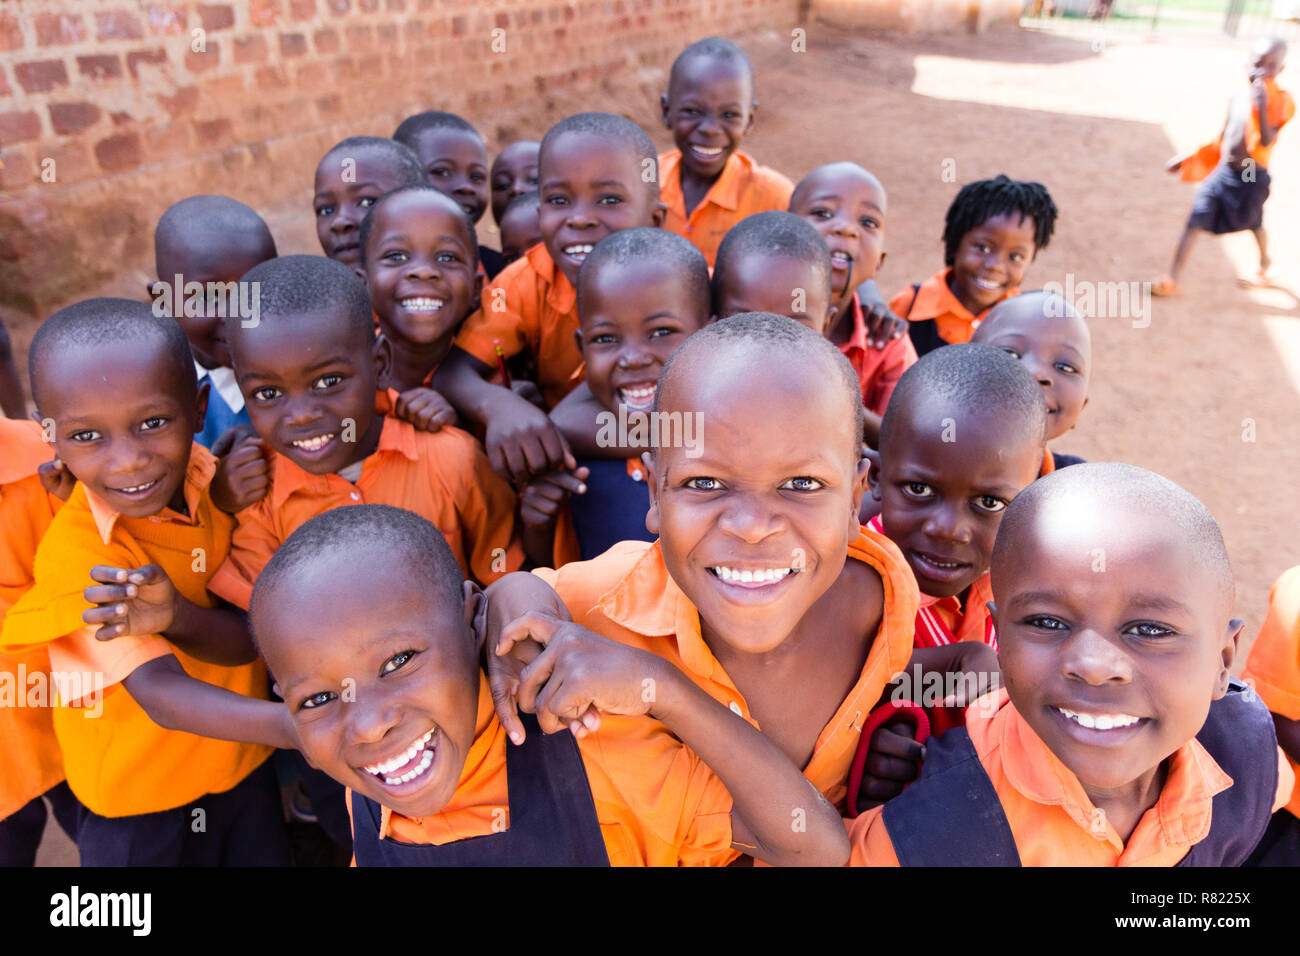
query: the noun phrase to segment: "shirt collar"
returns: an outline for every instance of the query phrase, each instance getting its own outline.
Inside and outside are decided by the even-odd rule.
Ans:
[[[345,480],[336,475],[314,475],[307,472],[286,456],[273,451],[271,469],[271,490],[268,500],[273,509],[279,509],[294,493],[304,488],[323,492],[328,489],[331,479]],[[382,430],[374,456],[385,452],[399,454],[413,462],[418,460],[416,432],[413,426],[394,418],[384,417]]]
[[[547,283],[546,301],[548,306],[556,312],[567,314],[576,312],[576,290],[563,271],[557,267],[543,242],[528,249],[524,256],[540,278]]]
[[[952,292],[948,285],[948,279],[952,271],[951,267],[947,267],[934,275],[920,286],[908,317],[912,320],[924,320],[947,314],[954,315],[973,323],[977,319],[961,303]]]
[[[245,403],[242,393],[239,388],[233,369],[226,367],[219,367],[211,369],[205,368],[196,361],[195,366],[197,378],[201,382],[206,376],[211,382],[212,388],[220,395],[232,412],[238,412],[244,408]]]
[[[215,473],[217,460],[204,446],[193,443],[187,465],[183,486],[183,495],[189,515],[183,516],[166,506],[156,515],[150,516],[145,520],[170,521],[193,525],[203,493],[208,488]],[[113,529],[121,514],[83,484],[90,512],[104,545],[110,542]]]

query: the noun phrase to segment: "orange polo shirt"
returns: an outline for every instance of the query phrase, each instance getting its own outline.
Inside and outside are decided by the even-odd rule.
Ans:
[[[534,572],[555,588],[576,622],[613,640],[654,653],[675,665],[715,699],[757,726],[746,700],[702,638],[699,613],[669,575],[657,542],[622,542],[594,560],[570,564],[558,570],[541,569]],[[901,554],[888,540],[865,529],[848,548],[849,557],[870,565],[881,577],[884,593],[882,620],[858,680],[818,738],[804,774],[833,804],[841,804],[846,794],[848,775],[863,723],[893,677],[905,668],[912,651],[912,624],[917,604],[916,584]]]
[[[902,289],[891,301],[889,307],[894,314],[912,321],[935,320],[939,336],[948,344],[961,344],[969,342],[980,322],[988,313],[992,306],[975,316],[959,301],[948,286],[951,267],[945,267],[921,285],[914,295],[912,286]],[[1019,288],[1011,288],[998,302],[1004,301],[1020,292]]]
[[[704,254],[711,270],[714,266],[719,245],[729,228],[750,215],[771,210],[786,211],[794,187],[789,179],[773,169],[759,165],[746,153],[737,150],[731,155],[718,178],[695,208],[687,215],[681,181],[681,151],[676,149],[658,156],[658,170],[661,184],[660,199],[668,207],[663,227],[688,239]]]
[[[515,527],[515,495],[509,486],[494,472],[476,441],[462,430],[449,426],[435,433],[416,431],[410,424],[386,417],[376,451],[366,459],[355,485],[338,474],[312,475],[279,453],[271,452],[271,489],[268,495],[239,513],[229,555],[213,577],[209,589],[232,603],[247,609],[255,581],[278,547],[303,523],[332,508],[354,504],[385,504],[410,510],[427,519],[443,533],[464,575],[485,584],[523,565],[523,552]]]
[[[740,856],[732,847],[731,797],[719,778],[662,724],[648,717],[625,717],[603,714],[601,728],[578,742],[610,862],[612,866],[724,866]],[[480,676],[476,733],[455,793],[447,806],[436,815],[412,820],[383,807],[379,835],[409,844],[437,845],[498,832],[503,811],[509,806],[506,765],[507,736],[496,717],[486,679]],[[351,813],[351,790],[347,802]]]
[[[1252,648],[1242,677],[1249,681],[1271,712],[1292,720],[1300,720],[1300,565],[1283,573],[1272,588],[1268,613]],[[1297,786],[1286,808],[1300,818],[1300,786]],[[1300,779],[1300,763],[1287,757],[1291,766]]]
[[[0,775],[0,820],[7,817],[66,778],[54,729],[48,693],[49,654],[44,645],[14,654],[0,653],[0,760],[5,770]],[[0,418],[0,624],[11,605],[33,584],[33,567],[38,544],[61,502],[46,493],[36,473],[38,466],[54,457],[51,445],[44,441],[42,429],[34,421]]]
[[[1009,700],[1005,689],[999,689],[967,708],[966,726],[977,754],[999,797],[1023,866],[1175,866],[1210,830],[1213,796],[1231,786],[1232,780],[1194,737],[1171,756],[1166,782],[1154,806],[1144,814],[1126,844],[1103,814],[1094,807],[1078,779],[1039,738]],[[850,824],[851,865],[894,866],[900,865],[883,819],[883,805],[865,813]],[[1293,779],[1286,764],[1280,765],[1279,793],[1290,788]]]
[[[537,360],[539,374],[537,383],[548,408],[552,408],[583,379],[574,376],[583,361],[573,333],[579,328],[575,287],[552,260],[543,243],[532,247],[518,260],[505,267],[483,291],[480,308],[466,319],[455,340],[456,345],[482,362],[495,368],[499,361],[494,347],[499,342],[507,361],[523,351]]]
[[[1185,182],[1196,182],[1205,178],[1220,162],[1223,131],[1218,136],[1184,159],[1179,169],[1180,179]],[[1288,92],[1280,88],[1272,78],[1266,81],[1267,96],[1266,113],[1276,133],[1294,117],[1296,110],[1294,100]],[[1268,168],[1275,142],[1267,147],[1261,144],[1258,109],[1252,106],[1250,117],[1246,125],[1245,136],[1248,153],[1258,166]]]
[[[217,461],[204,447],[194,444],[183,484],[188,516],[166,508],[157,515],[137,519],[121,515],[79,483],[51,523],[36,553],[33,587],[8,611],[0,644],[8,652],[46,646],[60,701],[52,713],[70,788],[82,803],[100,816],[115,817],[168,810],[236,786],[271,754],[270,747],[216,740],[157,726],[119,683],[144,663],[171,653],[193,678],[251,698],[268,699],[266,669],[258,660],[235,668],[201,661],[176,648],[161,635],[129,636],[99,642],[80,615],[91,606],[83,597],[84,589],[94,583],[88,573],[96,564],[134,569],[154,562],[162,567],[180,595],[206,609],[217,606],[205,585],[228,551],[234,519],[213,506],[208,492]]]
[[[852,298],[853,328],[850,339],[839,346],[840,351],[848,358],[859,378],[863,405],[877,415],[883,415],[893,391],[902,375],[917,359],[917,354],[909,336],[905,335],[890,341],[882,351],[868,346],[865,320],[857,292]]]

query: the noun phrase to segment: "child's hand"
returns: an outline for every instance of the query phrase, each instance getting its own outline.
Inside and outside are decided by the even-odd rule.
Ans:
[[[553,733],[567,727],[578,739],[600,727],[600,710],[612,714],[637,715],[650,713],[656,701],[656,688],[664,673],[664,661],[656,656],[607,639],[575,623],[565,621],[543,611],[531,611],[505,627],[498,648],[498,653],[529,637],[546,648],[520,675],[518,702],[521,709],[535,713],[543,732]]]
[[[908,321],[893,314],[884,303],[875,303],[869,304],[862,302],[862,307],[868,347],[881,351],[894,340],[900,338],[907,332]]]
[[[586,494],[585,480],[589,477],[590,469],[584,466],[576,469],[572,473],[557,471],[536,477],[525,487],[520,497],[520,508],[522,520],[530,527],[545,527],[555,522],[561,507],[571,494]]]
[[[441,394],[434,390],[423,387],[416,387],[400,394],[393,408],[393,415],[400,420],[409,423],[418,430],[428,432],[436,432],[447,426],[454,426],[457,422],[457,415],[454,409]]]
[[[551,471],[576,468],[576,461],[563,437],[545,413],[506,390],[501,389],[500,394],[508,399],[496,406],[488,416],[484,443],[490,463],[502,477],[518,486],[525,484],[531,476]]]
[[[103,641],[122,636],[162,634],[169,630],[175,620],[177,593],[166,573],[155,563],[134,569],[126,569],[107,566],[96,566],[90,570],[90,577],[99,584],[85,588],[84,599],[97,606],[82,613],[83,621],[90,626],[101,625],[96,632],[95,639]]]
[[[225,441],[236,429],[230,429],[213,446],[214,454],[219,447],[225,452],[218,460],[217,468],[210,486],[210,493],[214,506],[229,514],[235,514],[265,497],[271,487],[266,445],[255,433],[237,435],[229,442]]]
[[[533,382],[525,379],[513,379],[511,385],[511,390],[518,396],[524,399],[543,411],[546,410],[545,400],[537,385]]]
[[[76,480],[64,465],[58,457],[42,464],[38,468],[38,474],[41,485],[48,494],[63,501],[67,500],[75,486]]]
[[[858,811],[861,812],[885,802],[901,793],[905,785],[917,777],[925,754],[925,746],[916,742],[914,726],[906,720],[897,720],[880,726],[872,735],[858,798]]]

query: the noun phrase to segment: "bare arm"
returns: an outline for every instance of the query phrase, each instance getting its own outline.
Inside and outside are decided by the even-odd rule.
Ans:
[[[1273,716],[1278,742],[1282,749],[1291,760],[1300,762],[1300,720],[1293,720],[1274,713]]]

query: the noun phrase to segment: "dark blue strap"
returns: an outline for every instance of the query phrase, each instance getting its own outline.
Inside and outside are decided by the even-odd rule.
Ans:
[[[1021,865],[1015,841],[994,786],[981,764],[965,727],[956,727],[926,743],[926,757],[918,780],[884,806],[883,820],[901,866],[988,866],[1015,867]]]

